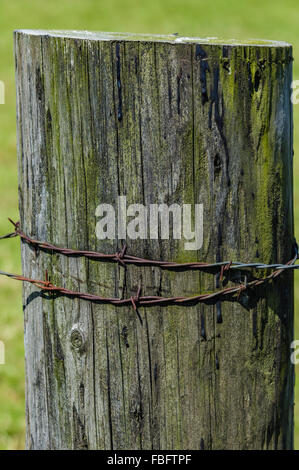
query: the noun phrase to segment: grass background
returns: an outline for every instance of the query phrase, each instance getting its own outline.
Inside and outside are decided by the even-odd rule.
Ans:
[[[298,0],[287,0],[283,2],[276,0],[212,0],[152,0],[145,2],[141,0],[54,0],[47,2],[36,0],[0,0],[0,80],[4,81],[6,88],[6,104],[0,106],[0,234],[10,231],[7,216],[18,220],[15,106],[13,45],[12,33],[14,29],[24,28],[37,29],[72,29],[150,33],[172,33],[177,32],[181,35],[189,35],[243,39],[256,38],[282,40],[292,43],[294,47],[294,79],[299,79],[299,9]],[[6,353],[6,365],[0,365],[0,449],[24,449],[24,368],[23,325],[21,299],[21,284],[0,278],[0,340],[5,341]],[[20,253],[18,240],[0,241],[0,269],[12,272],[20,272]],[[299,133],[295,130],[299,122],[299,104],[294,109],[295,156],[294,161],[295,217],[297,237],[299,241],[299,167],[297,154],[299,150]],[[299,449],[299,384],[297,380],[295,399],[298,403],[295,407],[295,448]],[[299,272],[296,276],[295,294],[296,310],[295,338],[299,340]]]

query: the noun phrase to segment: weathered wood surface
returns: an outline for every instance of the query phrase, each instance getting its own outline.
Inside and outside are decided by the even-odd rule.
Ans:
[[[127,240],[128,253],[165,260],[188,261],[243,260],[247,262],[285,262],[293,256],[292,173],[291,47],[283,43],[225,43],[182,38],[60,32],[20,31],[15,33],[20,199],[21,223],[24,231],[39,239],[67,247],[111,252],[122,247],[122,241],[98,241],[95,235],[97,205],[104,202],[115,204],[118,194],[127,196],[128,203],[202,203],[204,207],[204,243],[198,252],[184,250],[184,240]],[[34,449],[90,448],[97,449],[272,449],[292,448],[293,443],[293,367],[290,361],[290,346],[293,336],[293,275],[288,273],[272,285],[241,297],[241,302],[222,302],[222,323],[217,323],[216,305],[140,309],[141,323],[132,308],[118,308],[66,298],[48,299],[31,286],[24,285],[27,416],[27,447]],[[214,276],[195,272],[172,273],[153,268],[128,267],[126,273],[121,266],[36,252],[22,245],[23,275],[41,278],[47,269],[54,284],[107,296],[132,296],[141,284],[143,294],[191,295],[216,289]]]

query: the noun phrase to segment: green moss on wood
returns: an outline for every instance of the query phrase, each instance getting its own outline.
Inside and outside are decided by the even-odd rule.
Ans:
[[[127,240],[128,251],[140,256],[181,261],[237,260],[271,262],[286,262],[293,255],[292,174],[292,125],[290,95],[292,47],[284,43],[210,40],[164,36],[21,31],[16,33],[20,188],[20,209],[23,229],[35,236],[63,246],[111,252],[121,248],[123,240],[99,241],[95,235],[95,208],[102,202],[115,203],[118,195],[126,194],[128,203],[202,203],[204,207],[204,244],[198,252],[184,251],[184,240],[157,241]],[[288,355],[293,323],[292,274],[263,290],[245,293],[239,301],[221,303],[222,323],[217,323],[216,305],[144,309],[139,312],[142,322],[133,310],[63,298],[51,299],[30,297],[35,291],[31,286],[24,286],[28,425],[28,446],[34,448],[71,448],[81,445],[101,449],[225,449],[292,448],[293,371]],[[177,273],[130,266],[125,272],[117,265],[63,257],[40,252],[36,258],[25,244],[22,251],[24,275],[39,278],[47,268],[53,283],[106,296],[132,296],[141,284],[143,294],[172,296],[214,291],[216,287],[213,275],[195,272]],[[70,343],[70,333],[74,325],[81,329],[87,343],[81,351],[74,351]]]

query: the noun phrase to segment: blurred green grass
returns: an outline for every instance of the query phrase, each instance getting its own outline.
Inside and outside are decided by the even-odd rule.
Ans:
[[[7,217],[18,219],[15,107],[13,44],[12,33],[14,29],[24,28],[37,29],[70,29],[151,33],[171,33],[178,32],[182,35],[195,35],[200,37],[247,38],[256,38],[282,40],[292,43],[294,47],[294,79],[299,79],[299,37],[298,33],[299,11],[297,0],[287,0],[283,2],[275,0],[253,0],[249,1],[235,0],[216,0],[212,1],[190,0],[152,0],[146,3],[139,0],[111,0],[105,3],[94,0],[53,0],[49,2],[41,2],[37,0],[1,0],[0,31],[0,80],[4,81],[6,88],[6,104],[0,106],[0,234],[10,230]],[[6,365],[0,365],[0,449],[19,449],[24,447],[24,365],[23,326],[21,296],[21,285],[0,278],[0,339],[6,343]],[[20,272],[20,253],[18,240],[1,241],[0,250],[0,266],[7,271]],[[299,132],[295,132],[299,120],[299,104],[294,109],[294,183],[295,223],[297,238],[299,240],[299,164],[296,156],[299,150]],[[295,448],[299,450],[299,382],[296,383],[295,400],[298,404],[295,408]],[[296,318],[299,318],[299,272],[295,281],[295,294]],[[295,338],[299,339],[299,320],[295,324]]]

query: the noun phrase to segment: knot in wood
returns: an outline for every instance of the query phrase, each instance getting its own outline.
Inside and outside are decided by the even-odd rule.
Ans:
[[[79,350],[81,351],[84,347],[84,343],[85,343],[83,334],[80,330],[76,324],[72,329],[70,336],[70,342],[74,349]]]

